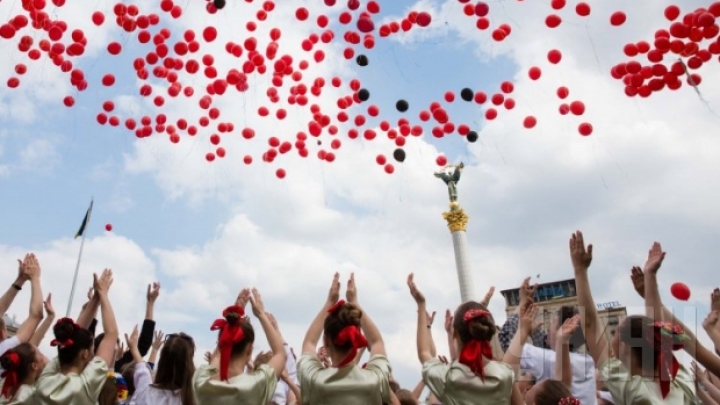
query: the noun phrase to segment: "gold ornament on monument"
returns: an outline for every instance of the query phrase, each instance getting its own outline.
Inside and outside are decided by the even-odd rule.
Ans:
[[[459,165],[449,165],[444,167],[442,171],[435,173],[435,177],[442,179],[444,181],[448,188],[450,203],[450,212],[443,212],[443,218],[447,221],[450,231],[453,232],[461,231],[465,232],[469,218],[461,207],[457,201],[458,197],[457,192],[457,184],[459,181],[464,164],[460,163]]]

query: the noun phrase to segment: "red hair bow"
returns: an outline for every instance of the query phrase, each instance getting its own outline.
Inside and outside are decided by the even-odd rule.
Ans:
[[[338,302],[334,304],[331,308],[328,309],[327,313],[329,314],[333,314],[339,310],[339,309],[347,302],[343,300],[339,300]]]
[[[581,401],[578,399],[574,397],[567,397],[563,398],[559,401],[558,405],[582,405]]]
[[[19,385],[17,370],[20,364],[20,357],[15,351],[8,351],[4,356],[6,360],[4,362],[7,367],[0,376],[0,377],[4,378],[4,381],[0,395],[9,398],[11,397],[11,391],[15,392]]]
[[[62,349],[73,346],[75,342],[70,338],[62,340],[57,339],[53,339],[50,343],[52,347],[58,347]],[[82,327],[75,323],[73,319],[65,317],[60,319],[56,322],[56,326],[63,324],[68,324],[72,326],[72,335],[76,331],[82,329]]]
[[[483,341],[472,339],[465,344],[459,357],[458,361],[470,368],[472,372],[484,379],[484,374],[483,357],[490,359],[493,358],[492,348],[489,341]],[[490,316],[488,311],[480,309],[471,309],[464,314],[463,319],[465,323],[469,322],[475,319]]]
[[[348,354],[337,367],[339,368],[351,363],[357,355],[357,351],[368,346],[368,341],[357,326],[351,325],[343,328],[333,342],[337,346],[341,346],[346,345],[349,341],[352,345],[352,348]]]
[[[683,349],[684,347],[684,342],[687,338],[682,328],[678,325],[668,322],[657,322],[653,324],[653,334],[654,344],[661,349],[657,351],[657,365],[660,376],[660,386],[663,399],[667,396],[670,390],[670,384],[675,378],[679,369],[679,364],[672,352]]]
[[[245,316],[244,308],[237,306],[230,306],[223,311],[223,319],[219,319],[214,322],[211,327],[212,331],[221,330],[218,342],[218,346],[220,353],[220,379],[227,382],[227,377],[233,345],[240,342],[245,338],[244,333],[241,327],[240,322]],[[229,316],[236,316],[238,321],[230,323],[225,318]]]

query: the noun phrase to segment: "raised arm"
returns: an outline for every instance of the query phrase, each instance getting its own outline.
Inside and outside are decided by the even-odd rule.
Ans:
[[[533,324],[538,314],[539,308],[527,299],[519,306],[521,312],[518,323],[518,327],[517,331],[513,337],[508,348],[505,352],[503,359],[503,362],[513,367],[516,372],[519,370],[523,348],[532,330]]]
[[[367,312],[363,310],[359,303],[357,295],[357,290],[354,277],[354,273],[351,273],[346,290],[346,298],[348,302],[354,305],[362,310],[361,325],[361,329],[367,339],[370,350],[370,356],[379,355],[386,356],[386,352],[381,333]]]
[[[30,343],[36,347],[40,345],[45,336],[47,332],[53,324],[55,320],[56,314],[53,306],[51,300],[51,294],[49,294],[44,304],[46,316],[31,338]]]
[[[555,379],[562,382],[570,390],[572,383],[572,366],[570,360],[570,340],[576,330],[580,325],[580,317],[577,315],[572,318],[566,320],[557,333],[555,350],[556,352],[556,362]]]
[[[28,260],[30,254],[27,254],[23,260],[18,259],[18,273],[17,277],[13,283],[3,295],[0,299],[0,317],[4,316],[14,300],[18,293],[26,282],[30,280],[30,278],[25,269],[24,263]]]
[[[30,254],[24,263],[25,271],[30,278],[31,288],[31,297],[28,317],[20,326],[15,336],[21,343],[29,342],[39,325],[43,317],[43,297],[40,279],[41,277],[41,270],[38,262],[34,254]]]
[[[323,330],[324,321],[327,315],[327,311],[339,300],[340,285],[339,278],[339,273],[335,273],[332,282],[327,299],[320,311],[312,322],[304,338],[302,346],[302,354],[315,354],[318,342],[322,334]]]
[[[419,290],[414,282],[414,276],[412,273],[408,276],[407,283],[411,294],[417,305],[417,329],[416,338],[418,359],[422,365],[433,358],[432,353],[432,343],[427,329],[426,304],[425,297]]]
[[[94,274],[94,285],[95,295],[99,297],[104,336],[96,352],[96,356],[104,360],[110,369],[112,369],[115,361],[115,350],[119,334],[117,325],[113,309],[109,299],[109,289],[113,281],[113,274],[111,270],[105,269],[100,277]]]
[[[495,287],[493,286],[492,285],[484,297],[480,304],[486,307],[487,308],[495,292]]]
[[[88,292],[88,302],[83,308],[78,318],[77,322],[80,326],[84,328],[89,329],[91,325],[94,321],[96,317],[100,304],[99,296],[95,292],[94,288],[90,288]]]
[[[655,242],[649,252],[647,261],[643,270],[644,277],[646,316],[657,321],[663,321],[663,304],[659,292],[657,280],[657,273],[665,257],[665,252],[663,252],[660,244]]]
[[[598,367],[602,365],[607,358],[607,353],[606,349],[607,343],[599,319],[596,305],[592,296],[588,275],[588,270],[592,260],[592,255],[593,249],[592,245],[585,246],[583,235],[579,230],[571,238],[569,242],[572,262],[574,270],[578,303],[580,308],[581,322],[581,326],[586,337],[586,343],[590,354]]]
[[[452,335],[453,327],[453,316],[450,310],[447,308],[445,315],[445,320],[444,327],[447,337],[447,341],[451,360],[454,361],[458,359],[457,349]]]
[[[156,331],[154,339],[148,360],[149,364],[155,365],[157,361],[158,354],[161,348],[164,343],[164,335],[162,331]],[[207,359],[207,352],[206,357]]]
[[[704,393],[706,397],[703,401],[704,404],[707,405],[720,401],[720,390],[711,383],[708,378],[703,371],[700,370],[696,362],[692,361],[691,364],[691,371],[695,377],[696,383],[696,391],[699,398]],[[704,390],[699,387],[697,387],[697,383],[703,384]],[[713,402],[706,403],[704,402],[709,399]]]
[[[251,295],[250,300],[252,307],[253,314],[258,318],[266,336],[271,350],[273,354],[271,358],[267,364],[274,369],[278,379],[285,369],[287,357],[284,348],[284,341],[279,329],[274,327],[270,319],[265,311],[264,303],[258,290],[254,288]]]

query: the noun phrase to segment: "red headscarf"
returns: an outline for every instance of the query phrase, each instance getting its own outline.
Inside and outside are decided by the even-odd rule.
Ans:
[[[49,344],[53,347],[58,347],[61,349],[68,347],[74,346],[74,341],[69,337],[61,341],[57,339],[53,339]],[[74,320],[70,318],[61,318],[56,322],[56,326],[63,324],[68,324],[72,325],[72,329],[73,335],[76,330],[83,329],[80,325],[76,324]]]
[[[672,352],[683,349],[684,347],[684,341],[687,337],[681,327],[670,322],[656,322],[652,325],[653,329],[652,343],[660,350],[656,350],[657,356],[656,363],[660,376],[660,386],[663,399],[667,396],[670,390],[670,384],[675,378],[679,369],[679,364]]]
[[[348,354],[337,367],[339,368],[349,364],[354,360],[357,355],[357,351],[368,346],[368,342],[362,333],[360,328],[354,325],[349,325],[342,329],[332,342],[336,346],[341,346],[346,345],[349,341],[353,346]],[[340,300],[327,311],[330,315],[334,314],[346,303],[344,300]]]
[[[227,381],[227,377],[231,355],[234,344],[241,342],[245,337],[240,324],[245,315],[244,307],[236,306],[230,306],[223,311],[223,319],[216,320],[211,327],[211,331],[220,330],[220,336],[218,340],[218,346],[220,353],[220,377],[222,381]],[[230,315],[236,316],[238,320],[231,323],[226,318]]]
[[[15,392],[19,386],[18,375],[17,370],[20,365],[20,358],[17,352],[16,352],[11,349],[4,354],[2,363],[5,368],[0,377],[5,378],[0,395],[9,398],[11,397],[11,392]]]
[[[459,357],[459,362],[467,366],[477,375],[484,379],[484,374],[483,357],[490,359],[493,359],[493,352],[489,341],[472,339],[470,341],[466,342]],[[463,317],[463,320],[466,324],[475,319],[490,316],[488,311],[480,309],[471,309],[466,312]]]

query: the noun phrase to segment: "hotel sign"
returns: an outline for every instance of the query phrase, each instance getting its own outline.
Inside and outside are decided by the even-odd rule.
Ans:
[[[612,301],[614,302],[609,302],[596,304],[598,310],[603,310],[621,307],[620,303],[616,301]]]

